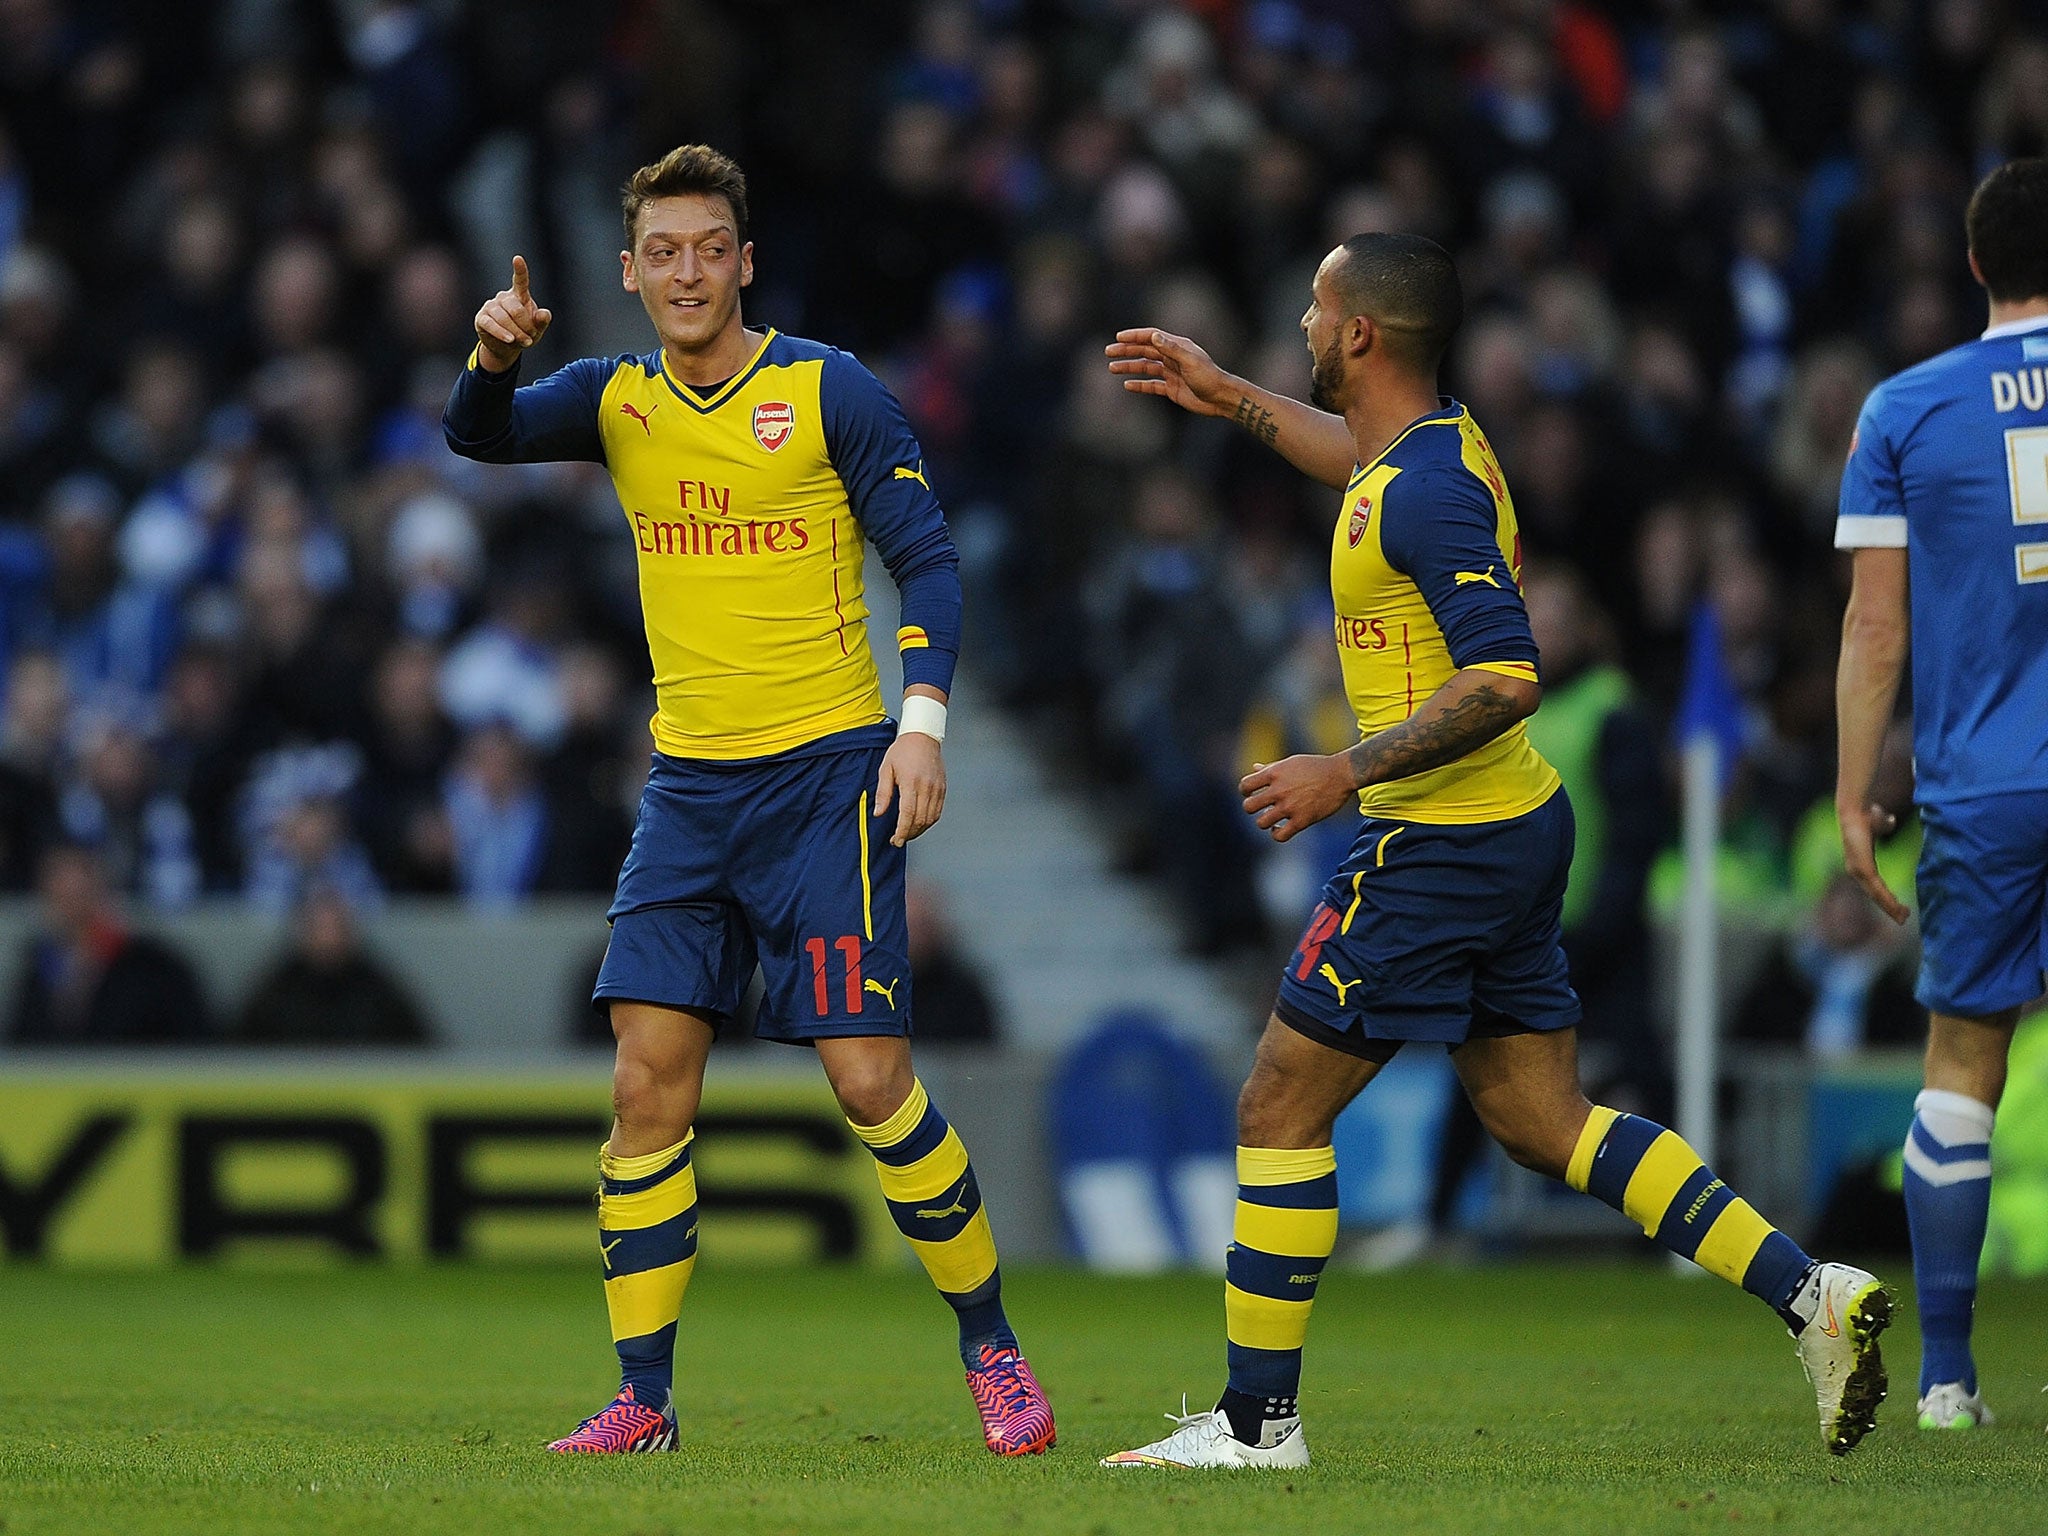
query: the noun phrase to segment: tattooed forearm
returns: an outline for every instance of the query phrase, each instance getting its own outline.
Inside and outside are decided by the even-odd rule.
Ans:
[[[1234,417],[1235,421],[1268,447],[1274,444],[1279,433],[1279,424],[1272,410],[1261,407],[1250,395],[1241,396]]]
[[[1356,785],[1360,788],[1421,773],[1464,757],[1502,734],[1530,712],[1522,700],[1488,682],[1477,682],[1466,693],[1433,712],[1428,705],[1407,720],[1374,734],[1347,751]]]

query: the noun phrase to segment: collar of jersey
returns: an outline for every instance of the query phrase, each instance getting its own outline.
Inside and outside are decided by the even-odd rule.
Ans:
[[[771,326],[756,350],[741,370],[711,396],[701,395],[692,387],[676,379],[668,370],[665,347],[657,350],[661,375],[675,396],[695,410],[708,415],[740,388],[763,363],[767,350],[779,333]]]
[[[1358,466],[1350,482],[1353,486],[1373,468],[1384,462],[1387,456],[1408,436],[1421,427],[1436,424],[1455,424],[1466,412],[1462,403],[1447,397],[1440,397],[1440,404],[1437,410],[1417,418],[1405,427],[1370,464]]]
[[[1995,339],[2029,332],[2048,326],[2048,315],[2029,317],[1986,328],[1980,339]]]

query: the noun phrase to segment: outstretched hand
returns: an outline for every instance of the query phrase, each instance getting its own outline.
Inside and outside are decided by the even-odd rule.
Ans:
[[[512,286],[497,293],[480,308],[474,319],[480,365],[488,372],[501,373],[515,365],[521,353],[541,339],[552,322],[552,311],[537,305],[530,294],[528,269],[522,255],[512,257]]]
[[[942,813],[946,790],[946,777],[939,741],[921,731],[905,730],[887,750],[880,769],[872,813],[879,819],[894,803],[899,811],[896,828],[890,839],[893,846],[902,847],[935,824]]]
[[[1910,917],[1910,910],[1887,886],[1876,866],[1874,845],[1876,837],[1889,834],[1897,827],[1897,816],[1875,804],[1859,807],[1837,804],[1837,812],[1843,845],[1845,867],[1875,904],[1896,924],[1904,925]]]
[[[1198,415],[1223,416],[1235,409],[1237,394],[1230,376],[1193,340],[1152,328],[1137,328],[1118,331],[1115,341],[1105,348],[1111,373],[1120,376],[1126,391],[1161,396]]]

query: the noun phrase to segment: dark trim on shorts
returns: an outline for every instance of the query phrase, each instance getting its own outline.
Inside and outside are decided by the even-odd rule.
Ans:
[[[1274,1006],[1274,1014],[1281,1022],[1306,1038],[1329,1049],[1383,1066],[1394,1058],[1404,1041],[1368,1037],[1361,1031],[1340,1031],[1294,1007],[1283,999],[1277,999]]]
[[[711,1005],[692,1001],[676,1001],[636,996],[622,993],[602,992],[592,995],[591,1006],[595,1012],[609,1021],[610,1005],[617,1002],[634,1003],[687,1013],[705,1023],[712,1029],[715,1037],[721,1035],[733,1021],[733,1015]]]
[[[1339,1030],[1294,1007],[1283,998],[1275,1000],[1274,1017],[1304,1037],[1328,1048],[1384,1067],[1408,1041],[1368,1036],[1361,1031]],[[1524,1034],[1549,1033],[1476,1004],[1465,1041],[1443,1042],[1451,1053],[1473,1040],[1501,1039]]]

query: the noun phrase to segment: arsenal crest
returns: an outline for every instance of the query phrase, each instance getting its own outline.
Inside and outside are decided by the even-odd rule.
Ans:
[[[778,450],[788,439],[794,430],[794,410],[787,402],[763,402],[755,406],[752,415],[752,432],[762,449],[772,452]]]
[[[1351,511],[1347,532],[1349,547],[1354,548],[1358,547],[1368,527],[1372,506],[1369,496],[1361,495]]]

